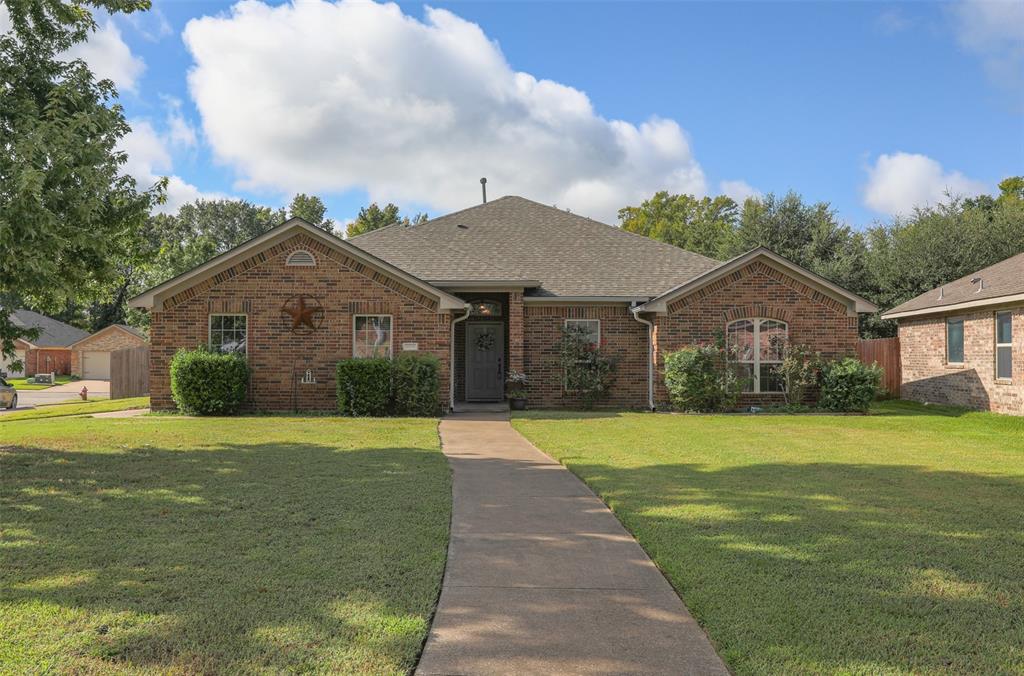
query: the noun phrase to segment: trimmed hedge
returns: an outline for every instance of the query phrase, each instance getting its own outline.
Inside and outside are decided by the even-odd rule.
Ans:
[[[245,358],[240,355],[215,353],[204,349],[188,350],[181,349],[175,354],[170,364],[171,391],[173,400],[180,411],[190,415],[229,415],[235,413],[245,401],[249,382],[249,369]]]
[[[391,397],[391,362],[387,359],[349,359],[338,362],[336,370],[338,412],[347,416],[370,416],[377,417],[387,415],[390,409]]]
[[[348,416],[434,416],[440,414],[441,404],[438,393],[440,362],[435,356],[427,354],[403,354],[394,359],[347,359],[337,363],[337,396],[339,413]]]
[[[846,358],[840,361],[832,362],[824,366],[821,384],[821,394],[819,405],[823,408],[835,411],[855,411],[866,412],[879,391],[882,378],[882,369],[875,364],[867,365],[854,358]]]
[[[427,354],[419,355],[405,353],[401,355],[392,362],[392,384],[394,411],[399,415],[424,417],[438,415],[440,408],[439,393],[439,376],[440,362],[435,356]]]

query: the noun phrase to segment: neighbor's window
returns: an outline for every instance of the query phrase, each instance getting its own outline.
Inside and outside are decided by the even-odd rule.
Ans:
[[[995,314],[996,334],[996,377],[1002,379],[1012,379],[1012,312],[999,312]]]
[[[600,343],[600,320],[594,319],[567,319],[564,326],[568,329],[575,329],[580,331],[582,335],[586,337],[589,343],[595,348],[599,347]]]
[[[964,360],[964,320],[962,319],[947,319],[946,328],[947,363],[952,364],[962,364]]]
[[[727,345],[734,361],[738,377],[744,381],[744,392],[753,393],[785,392],[784,380],[777,373],[783,359],[783,352],[788,336],[788,327],[785,322],[768,319],[745,319],[732,322],[727,325]]]
[[[234,353],[246,355],[247,351],[247,316],[243,314],[212,314],[209,318],[209,345],[212,350],[223,353]]]
[[[392,317],[388,315],[355,315],[354,321],[353,358],[390,358],[392,354]]]

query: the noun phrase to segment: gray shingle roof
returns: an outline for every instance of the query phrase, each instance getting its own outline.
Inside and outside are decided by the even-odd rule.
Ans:
[[[21,309],[13,311],[9,316],[14,324],[23,328],[40,328],[40,334],[34,339],[28,341],[38,347],[66,347],[90,334],[85,331],[33,311]]]
[[[1000,262],[936,288],[891,309],[885,315],[933,309],[940,312],[943,307],[963,303],[979,301],[990,301],[997,304],[1000,297],[1020,294],[1024,294],[1024,253],[1020,253]],[[981,283],[974,283],[970,280],[980,278]]]
[[[542,288],[527,291],[527,295],[653,297],[715,266],[718,261],[581,216],[515,196],[508,196],[413,226],[393,225],[348,240],[354,245],[422,279],[430,281],[539,280]]]

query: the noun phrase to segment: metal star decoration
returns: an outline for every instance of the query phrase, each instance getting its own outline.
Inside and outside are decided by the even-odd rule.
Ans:
[[[287,301],[282,308],[282,312],[291,317],[291,331],[298,333],[308,333],[317,330],[322,322],[323,309],[315,299],[307,296],[298,296]],[[307,300],[312,302],[308,304]]]

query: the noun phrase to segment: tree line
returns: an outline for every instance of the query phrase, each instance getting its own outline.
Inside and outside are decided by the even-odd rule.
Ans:
[[[999,183],[999,195],[965,199],[951,194],[939,205],[916,208],[911,214],[858,231],[842,223],[827,202],[807,203],[794,191],[780,197],[773,194],[748,198],[741,206],[727,196],[707,197],[659,192],[637,206],[628,206],[618,211],[621,228],[656,239],[720,260],[727,260],[761,245],[877,304],[883,312],[922,293],[1024,251],[1024,177],[1010,177]],[[895,322],[881,320],[879,314],[861,317],[861,337],[883,337],[895,335]]]

